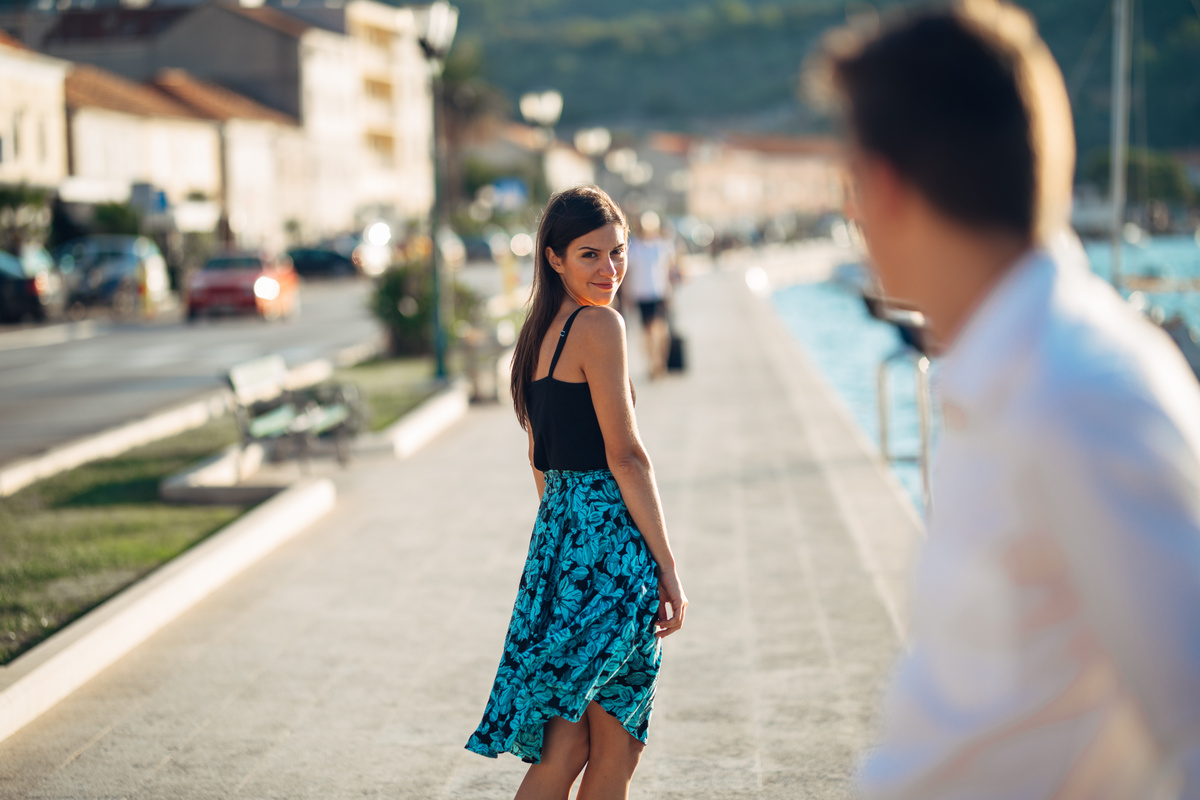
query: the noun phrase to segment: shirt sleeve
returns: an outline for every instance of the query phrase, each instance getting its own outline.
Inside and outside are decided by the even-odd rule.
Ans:
[[[1112,391],[1112,387],[1091,387],[1051,414],[1032,447],[1036,491],[1043,502],[1044,518],[1066,554],[1088,620],[1117,665],[1124,685],[1138,701],[1150,727],[1171,764],[1183,773],[1186,798],[1200,798],[1200,468],[1195,437],[1190,438],[1161,402],[1150,396]]]

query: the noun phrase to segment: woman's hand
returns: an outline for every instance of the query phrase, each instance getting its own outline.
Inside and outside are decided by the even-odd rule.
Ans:
[[[668,574],[660,575],[659,584],[659,595],[660,599],[658,614],[656,621],[656,634],[657,638],[663,638],[681,629],[683,623],[688,601],[683,591],[677,574],[673,571]]]

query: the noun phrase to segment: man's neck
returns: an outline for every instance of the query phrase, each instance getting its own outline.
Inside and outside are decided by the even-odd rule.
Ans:
[[[939,233],[936,247],[931,247],[922,259],[921,280],[914,288],[913,302],[926,316],[938,350],[944,350],[952,345],[975,312],[1008,271],[1033,246],[1026,238],[1005,233],[968,232],[956,227]]]

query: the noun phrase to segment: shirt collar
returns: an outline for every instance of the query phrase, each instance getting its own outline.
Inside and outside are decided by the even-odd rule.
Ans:
[[[1055,238],[1049,246],[1034,248],[1021,257],[989,292],[940,361],[937,374],[937,385],[943,400],[967,410],[981,406],[1005,384],[1011,384],[1012,372],[1024,360],[1017,358],[1031,345],[1063,268],[1076,268],[1079,259],[1086,259],[1076,238],[1066,234]]]

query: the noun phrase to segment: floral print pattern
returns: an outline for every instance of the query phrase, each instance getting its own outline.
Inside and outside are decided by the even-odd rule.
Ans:
[[[653,635],[658,606],[657,566],[622,500],[616,481],[608,470],[580,472],[552,470],[545,472],[545,488],[494,685],[482,721],[465,747],[489,758],[508,751],[530,763],[540,763],[544,725],[554,716],[577,722],[593,700],[615,717],[632,736],[645,743],[661,655],[660,640]]]

